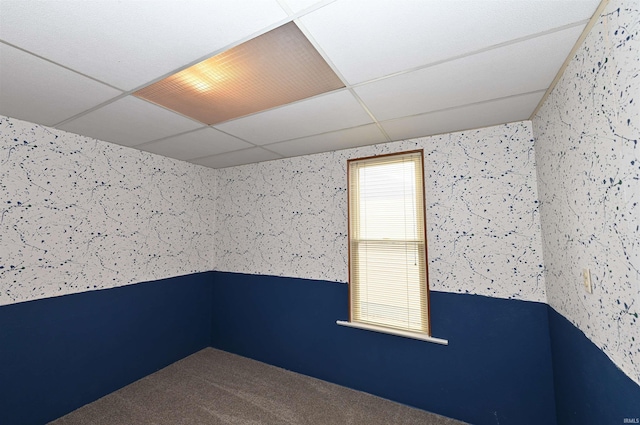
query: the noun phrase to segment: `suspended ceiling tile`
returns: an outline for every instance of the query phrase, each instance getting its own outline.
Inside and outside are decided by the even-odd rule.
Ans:
[[[139,149],[149,152],[181,160],[188,160],[251,147],[254,146],[234,137],[211,128],[205,128],[196,131],[143,145]]]
[[[410,117],[401,118],[380,123],[393,140],[400,140],[478,128],[510,122],[527,120],[543,96],[544,92],[538,92],[472,105]]]
[[[308,137],[299,139],[276,143],[266,146],[269,149],[286,157],[290,157],[332,151],[386,142],[386,138],[375,124],[370,124],[362,126]]]
[[[0,43],[0,115],[3,115],[51,126],[123,93],[119,91],[27,53],[4,44]]]
[[[322,1],[316,0],[284,0],[284,3],[290,8],[293,13],[296,13],[308,8],[317,4],[331,2],[326,0]]]
[[[103,0],[81,1],[5,1],[0,2],[0,39],[8,42],[122,89],[129,90],[211,53],[285,18],[286,14],[275,0],[251,1],[224,0],[150,1],[119,1]]]
[[[134,97],[128,96],[105,106],[58,127],[63,130],[127,146],[135,146],[153,140],[192,130],[203,126],[201,124]]]
[[[287,104],[345,87],[343,83],[300,30],[293,21],[279,27],[135,92],[134,95],[183,114],[206,124],[215,124]]]
[[[411,1],[385,0],[367,1],[339,0],[300,18],[303,24],[349,83],[354,84],[389,74],[446,59],[508,41],[572,23],[589,19],[599,4],[599,0],[569,1],[479,1]]]
[[[215,126],[225,132],[255,144],[262,145],[357,126],[373,122],[369,116],[350,92],[346,90],[342,90],[295,103],[279,108],[235,120]]]
[[[355,88],[356,92],[378,120],[385,120],[443,109],[548,88],[582,31],[584,26],[579,26],[471,56],[363,85]]]
[[[189,161],[193,163],[206,166],[212,168],[222,168],[277,159],[281,158],[281,156],[258,147],[238,151],[230,152],[222,154]]]

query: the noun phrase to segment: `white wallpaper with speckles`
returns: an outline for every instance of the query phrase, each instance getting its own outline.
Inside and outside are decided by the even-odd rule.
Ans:
[[[636,382],[640,383],[640,181],[640,31],[640,3],[635,0],[612,0],[564,73],[562,78],[533,121],[534,134],[536,138],[537,168],[547,289],[549,304],[580,329]],[[582,268],[590,268],[594,289],[590,295],[582,288]]]
[[[216,257],[219,270],[244,273],[274,275],[343,282],[348,280],[346,170],[347,159],[424,148],[425,164],[430,285],[433,290],[546,302],[542,263],[533,142],[530,121],[475,130],[254,164],[218,170]]]
[[[0,116],[0,305],[157,279],[209,270],[213,267],[216,179],[214,170],[14,119]]]

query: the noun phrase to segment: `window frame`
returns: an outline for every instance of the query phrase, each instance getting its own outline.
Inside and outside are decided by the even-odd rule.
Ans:
[[[347,161],[347,200],[348,250],[349,318],[349,322],[337,321],[340,325],[392,334],[412,338],[424,340],[446,345],[448,341],[431,336],[430,295],[428,264],[428,250],[426,208],[426,197],[424,169],[424,149],[413,150],[349,159]],[[395,327],[382,323],[362,322],[354,320],[354,305],[353,292],[355,283],[352,274],[352,245],[353,241],[352,236],[351,185],[351,173],[352,163],[370,160],[378,160],[385,157],[411,155],[419,154],[419,159],[421,167],[422,178],[420,183],[422,192],[422,223],[424,243],[423,255],[424,265],[424,276],[420,276],[420,291],[425,298],[425,309],[422,313],[426,322],[426,332],[421,332]]]

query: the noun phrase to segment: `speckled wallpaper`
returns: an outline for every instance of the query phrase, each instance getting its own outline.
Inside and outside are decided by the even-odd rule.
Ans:
[[[638,144],[640,134],[640,3],[634,0],[612,0],[566,70],[561,80],[533,121],[533,128],[536,139],[537,168],[547,289],[549,304],[580,329],[636,382],[640,383],[640,156]],[[589,268],[594,287],[591,295],[583,289],[582,268]]]
[[[210,169],[6,117],[0,118],[0,305],[151,280],[209,270],[213,267],[213,243],[215,220],[215,171]]]
[[[219,170],[217,199],[216,256],[219,270],[243,273],[273,275],[346,282],[348,278],[347,233],[346,159],[423,148],[425,157],[430,288],[438,291],[479,294],[497,297],[546,302],[541,249],[532,130],[529,121],[475,130],[228,168]]]

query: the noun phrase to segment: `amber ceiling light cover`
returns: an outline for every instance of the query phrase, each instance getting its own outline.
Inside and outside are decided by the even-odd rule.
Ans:
[[[214,124],[299,100],[344,87],[343,83],[295,24],[291,22],[284,25],[137,91],[134,95],[175,111],[207,124]]]

